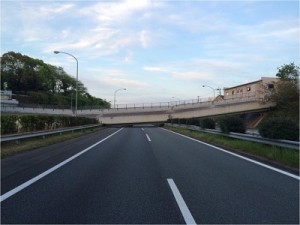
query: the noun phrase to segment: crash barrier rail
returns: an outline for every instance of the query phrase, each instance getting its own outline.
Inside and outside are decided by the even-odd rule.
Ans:
[[[9,135],[1,135],[1,142],[12,141],[18,141],[22,139],[32,138],[37,137],[41,137],[45,138],[45,136],[55,134],[61,134],[67,132],[74,132],[72,131],[87,129],[101,126],[103,125],[98,124],[96,125],[91,125],[79,126],[67,128],[58,129],[45,131],[40,131],[28,133],[15,134]]]
[[[168,123],[167,125],[176,127],[180,127],[185,128],[196,131],[200,131],[214,134],[221,135],[233,138],[250,141],[260,143],[276,146],[294,149],[299,151],[299,142],[295,141],[283,140],[264,138],[262,137],[258,134],[246,134],[231,132],[228,134],[222,133],[221,131],[214,129],[203,129],[197,126],[191,125],[186,125],[172,124]]]

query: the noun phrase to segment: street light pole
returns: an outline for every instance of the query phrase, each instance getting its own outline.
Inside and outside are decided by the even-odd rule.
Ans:
[[[212,89],[213,90],[214,98],[215,100],[215,89],[211,87],[206,85],[202,85],[202,87],[207,87]]]
[[[116,93],[121,90],[126,90],[126,88],[120,88],[122,89],[117,89],[114,93],[114,107],[115,109],[116,99]]]
[[[66,54],[72,57],[76,60],[76,66],[77,64],[76,69],[76,93],[75,100],[76,98],[75,103],[75,115],[77,118],[77,109],[78,93],[78,59],[73,55],[69,53],[60,51],[54,51],[55,54],[57,54],[61,53]]]

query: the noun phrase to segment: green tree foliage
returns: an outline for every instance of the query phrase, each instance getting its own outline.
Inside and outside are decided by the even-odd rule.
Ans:
[[[234,132],[241,133],[245,133],[246,129],[242,119],[238,118],[240,117],[232,116],[227,116],[229,117],[224,117],[220,119],[219,123],[221,131],[224,133]]]
[[[299,124],[299,66],[297,66],[293,63],[287,64],[289,65],[284,65],[278,69],[278,73],[276,75],[280,80],[276,85],[276,87],[271,95],[272,100],[273,100],[277,103],[276,110],[276,116],[281,117],[287,117],[294,121],[295,123]]]
[[[276,139],[283,139],[297,141],[299,140],[299,127],[295,122],[288,118],[280,117],[274,118],[274,117],[266,120],[261,123],[259,127],[259,132],[262,137]]]
[[[32,58],[28,56],[13,52],[7,52],[1,58],[1,90],[7,89],[12,90],[19,102],[44,105],[49,105],[66,106],[75,105],[76,79],[68,75],[63,69],[63,68],[44,63],[42,60]],[[109,108],[111,104],[102,99],[91,96],[82,82],[78,81],[78,107],[87,106],[95,106]]]
[[[200,122],[200,127],[203,129],[215,129],[215,121],[213,119],[209,118],[203,118],[205,119],[201,119]]]
[[[293,63],[289,63],[291,64],[286,64],[278,68],[278,73],[275,75],[282,80],[286,81],[290,81],[298,85],[299,83],[299,66],[297,66]]]

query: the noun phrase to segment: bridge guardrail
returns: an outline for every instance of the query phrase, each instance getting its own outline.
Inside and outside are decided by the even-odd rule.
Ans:
[[[231,132],[229,134],[225,134],[220,131],[212,129],[203,129],[199,127],[192,125],[184,125],[172,124],[174,125],[167,123],[171,126],[187,128],[192,130],[205,132],[220,135],[238,139],[251,141],[255,142],[260,143],[271,145],[288,148],[294,149],[299,151],[299,145],[300,143],[296,141],[283,140],[264,138],[259,135],[247,134],[246,134]]]
[[[73,131],[78,130],[86,129],[96,127],[102,126],[99,124],[95,125],[87,125],[85,126],[65,128],[52,130],[48,131],[40,131],[28,133],[15,134],[9,135],[1,135],[1,142],[14,141],[30,138],[39,137],[43,136],[44,137],[48,135],[61,133]]]

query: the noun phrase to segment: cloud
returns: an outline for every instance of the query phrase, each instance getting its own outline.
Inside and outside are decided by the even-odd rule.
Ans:
[[[126,75],[126,72],[122,70],[118,69],[106,68],[107,69],[95,68],[88,68],[85,70],[89,73],[95,74],[94,75],[95,79],[99,79],[96,77],[100,75],[103,76],[101,75],[108,77],[122,77]]]
[[[125,70],[112,68],[100,68],[94,67],[96,68],[90,68],[86,69],[86,74],[90,74],[90,76],[92,76],[94,81],[100,85],[98,86],[104,86],[109,89],[122,88],[134,89],[138,89],[141,90],[146,88],[150,85],[144,81],[137,80],[135,79],[130,75],[128,75],[129,72]]]
[[[214,76],[215,75],[211,72],[201,71],[186,71],[184,72],[173,72],[171,73],[174,78],[188,80],[209,80],[213,78]]]
[[[110,2],[103,2],[96,4],[91,7],[88,7],[82,10],[81,9],[81,13],[88,15],[92,14],[92,15],[96,17],[98,21],[102,22],[104,24],[113,23],[113,24],[117,23],[122,22],[127,19],[135,12],[149,8],[151,6],[151,2],[147,0],[124,0],[126,1]]]
[[[66,11],[71,9],[74,5],[70,3],[65,3],[67,4],[58,4],[47,6],[41,6],[36,12],[39,17],[52,16],[54,15],[52,14],[58,14],[66,12]]]
[[[142,68],[147,71],[164,72],[168,72],[168,70],[163,68],[157,67],[146,66]]]
[[[140,89],[138,90],[144,89],[150,86],[145,82],[140,81],[136,80],[120,78],[112,77],[104,77],[102,78],[98,78],[98,80],[107,85],[109,85],[115,87],[123,87],[129,89]]]
[[[237,26],[234,28],[234,32],[237,38],[243,38],[246,42],[253,43],[269,43],[271,38],[274,41],[281,41],[285,42],[292,41],[297,41],[298,43],[299,37],[299,20],[292,20],[288,19],[283,21],[274,19],[269,21],[257,24],[244,26]]]
[[[149,31],[143,30],[142,32],[141,30],[140,36],[140,40],[142,47],[146,48],[148,47],[151,40]]]
[[[181,29],[186,31],[190,33],[198,33],[213,32],[225,30],[229,28],[230,24],[229,20],[222,13],[218,12],[213,12],[207,9],[205,10],[200,0],[197,4],[197,7],[193,8],[189,8],[188,10],[181,10],[171,14],[161,17],[164,23],[173,25],[173,26]]]
[[[123,33],[120,30],[106,27],[108,28],[97,28],[86,30],[85,34],[78,39],[74,38],[70,40],[66,39],[59,42],[54,42],[46,47],[44,51],[46,52],[50,52],[54,49],[59,50],[85,50],[80,54],[84,53],[88,56],[95,55],[99,56],[115,54],[121,49],[127,46],[137,43],[136,38],[133,34],[129,34]]]
[[[219,70],[230,69],[232,70],[239,69],[244,65],[240,62],[236,62],[228,60],[210,59],[197,59],[190,63],[193,65],[198,66],[196,67],[209,68],[215,70]]]
[[[128,50],[127,49],[127,53],[124,59],[125,60],[123,61],[127,63],[132,61],[134,53],[132,51]]]
[[[274,75],[278,66],[298,59],[299,41],[299,27],[298,12],[294,2],[283,3],[254,1],[250,4],[242,2],[177,1],[175,5],[170,1],[131,0],[101,1],[89,0],[85,1],[69,0],[58,2],[49,0],[43,1],[15,1],[4,1],[2,5],[2,22],[1,30],[3,51],[14,51],[40,58],[55,65],[63,65],[71,74],[75,74],[74,60],[69,57],[53,55],[52,51],[57,50],[65,51],[75,55],[79,59],[80,78],[100,96],[106,92],[111,95],[116,88],[123,87],[142,90],[141,92],[156,92],[158,88],[166,88],[161,93],[172,96],[169,92],[175,90],[180,94],[192,95],[194,87],[194,96],[198,95],[199,89],[197,85],[203,80],[210,86],[228,86],[242,82],[246,79],[250,81],[258,79],[260,75]]]
[[[54,36],[58,36],[56,31],[54,32],[55,28],[51,27],[50,25],[53,20],[61,17],[68,16],[68,12],[74,9],[74,3],[57,3],[37,1],[35,2],[13,1],[11,2],[6,2],[2,5],[3,9],[6,13],[2,16],[6,19],[5,20],[4,26],[7,27],[9,23],[11,27],[7,28],[5,34],[13,35],[15,39],[16,38],[22,38],[26,42],[36,42],[41,41],[45,42],[50,40]],[[6,11],[10,12],[10,15],[9,15]],[[58,22],[57,26],[61,25]],[[11,15],[14,15],[13,18]]]
[[[192,71],[188,69],[177,68],[169,69],[171,68],[145,66],[145,67],[142,68],[146,71],[155,72],[159,72],[167,74],[176,79],[187,80],[205,80],[210,79],[214,76],[213,73],[206,71],[192,70]],[[178,71],[175,70],[177,69]]]
[[[207,48],[216,49],[216,47],[222,50],[228,50],[232,52],[241,49],[245,52],[245,50],[250,53],[256,51],[261,52],[267,54],[266,50],[281,48],[283,44],[284,45],[289,45],[292,43],[298,43],[300,30],[298,20],[285,19],[285,20],[272,19],[266,22],[256,23],[250,25],[246,25],[232,24],[229,30],[222,35],[212,36],[208,36],[203,43]],[[247,46],[251,46],[251,48],[247,48]],[[244,46],[242,49],[240,46]]]
[[[146,14],[151,7],[162,7],[163,4],[156,3],[146,0],[123,0],[125,1],[107,2],[102,2],[96,3],[93,1],[87,4],[81,4],[66,2],[63,4],[49,2],[39,3],[26,3],[16,5],[20,12],[17,16],[17,20],[21,23],[21,38],[28,44],[33,43],[46,54],[55,50],[78,52],[85,57],[92,57],[114,55],[127,48],[134,48],[139,47],[146,48],[151,47],[156,40],[160,37],[157,31],[152,31],[149,29],[138,28],[130,25],[135,23],[137,19],[137,14],[142,19],[144,14]],[[127,54],[123,61],[128,62],[132,59],[133,54],[127,50]]]
[[[89,47],[93,46],[97,47],[101,47],[96,44],[101,43],[102,40],[103,41],[108,39],[117,31],[110,30],[108,29],[100,31],[98,30],[96,31],[93,29],[89,31],[78,40],[74,40],[73,43],[67,43],[72,41],[65,40],[65,43],[62,42],[58,44],[55,44],[55,49],[62,49],[60,48],[67,49],[77,49]],[[49,46],[49,48],[53,49],[54,48],[53,46]]]

